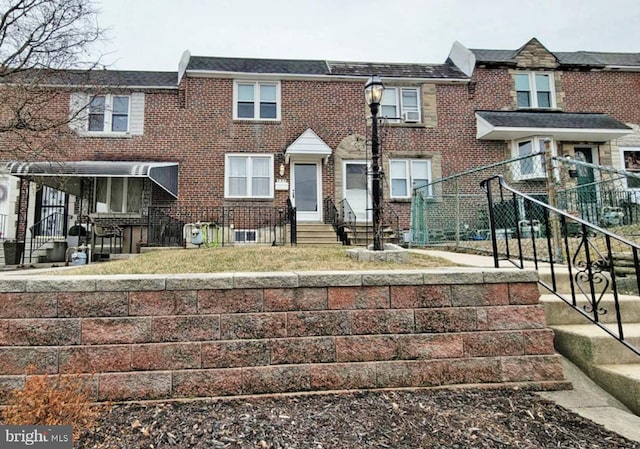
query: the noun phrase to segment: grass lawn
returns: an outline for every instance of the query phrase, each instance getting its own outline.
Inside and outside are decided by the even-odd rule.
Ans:
[[[185,273],[290,271],[364,270],[395,269],[420,269],[456,265],[449,261],[424,255],[411,253],[407,265],[388,262],[358,262],[348,257],[346,252],[349,247],[292,247],[248,246],[201,249],[182,249],[155,251],[139,255],[133,259],[93,264],[72,270],[60,271],[56,274],[74,275],[79,274],[162,274]]]

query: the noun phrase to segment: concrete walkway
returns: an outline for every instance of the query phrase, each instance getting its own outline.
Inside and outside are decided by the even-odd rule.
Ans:
[[[541,392],[539,395],[594,422],[602,425],[607,429],[615,432],[633,441],[640,442],[640,417],[633,414],[621,403],[597,385],[584,373],[567,359],[563,357],[564,375],[573,384],[573,390],[550,392]],[[445,259],[460,265],[479,267],[494,267],[494,262],[492,257],[478,255],[439,251],[412,249],[411,251]],[[514,267],[508,261],[500,261],[500,267]],[[547,267],[541,266],[541,271]],[[531,264],[524,264],[532,268]]]

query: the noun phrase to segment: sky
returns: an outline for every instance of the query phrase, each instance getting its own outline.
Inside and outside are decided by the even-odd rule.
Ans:
[[[176,71],[182,53],[188,49],[192,55],[210,56],[388,62],[444,63],[455,40],[468,48],[517,49],[534,36],[551,51],[571,51],[640,52],[640,0],[338,0],[95,0],[101,12],[98,18],[100,26],[108,28],[107,39],[98,50],[104,62],[110,69]]]

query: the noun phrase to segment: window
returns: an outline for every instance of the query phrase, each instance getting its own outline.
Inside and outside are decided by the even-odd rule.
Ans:
[[[549,144],[553,150],[553,141],[548,137],[533,137],[528,139],[513,142],[513,157],[517,157],[530,155],[531,156],[520,160],[512,165],[514,180],[538,179],[546,177],[546,171],[544,155],[546,149]]]
[[[421,121],[419,94],[419,88],[391,87],[387,87],[384,92],[380,107],[380,115],[389,119],[390,122],[398,122],[401,120],[405,122],[412,122],[416,123]]]
[[[391,190],[390,195],[391,198],[411,198],[413,190],[419,188],[427,186],[430,182],[431,178],[431,161],[427,159],[398,159],[396,160],[390,160],[390,186]],[[430,186],[427,191],[422,191],[423,195],[431,196]]]
[[[142,202],[143,180],[140,178],[128,178],[110,177],[108,178],[96,178],[95,189],[95,212],[102,213],[140,213]]]
[[[553,92],[553,78],[551,73],[545,73],[526,72],[522,73],[516,73],[515,77],[515,81],[517,101],[518,108],[551,108],[555,107],[555,96]]]
[[[108,132],[125,133],[129,131],[129,110],[130,98],[127,96],[99,95],[91,98],[88,109],[88,132]]]
[[[280,114],[280,84],[277,82],[236,82],[234,86],[234,119],[263,120],[279,120]]]
[[[622,159],[624,170],[634,174],[640,176],[640,148],[621,148]],[[626,179],[628,189],[636,189],[640,190],[640,178],[633,177],[629,176]],[[634,202],[640,202],[639,200]]]
[[[257,242],[257,232],[254,230],[234,230],[234,242],[239,243],[253,243]]]
[[[273,155],[253,155],[227,154],[225,161],[225,197],[234,198],[273,198],[273,193],[274,174],[273,171]]]

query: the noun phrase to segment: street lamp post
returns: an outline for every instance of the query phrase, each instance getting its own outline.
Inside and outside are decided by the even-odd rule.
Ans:
[[[377,117],[384,90],[384,86],[377,75],[374,75],[368,79],[364,89],[366,101],[370,108],[372,116],[372,132],[371,141],[372,163],[372,198],[373,242],[373,251],[380,251],[384,249],[383,244],[381,224],[381,215],[382,193],[380,179],[380,155],[378,138]]]

